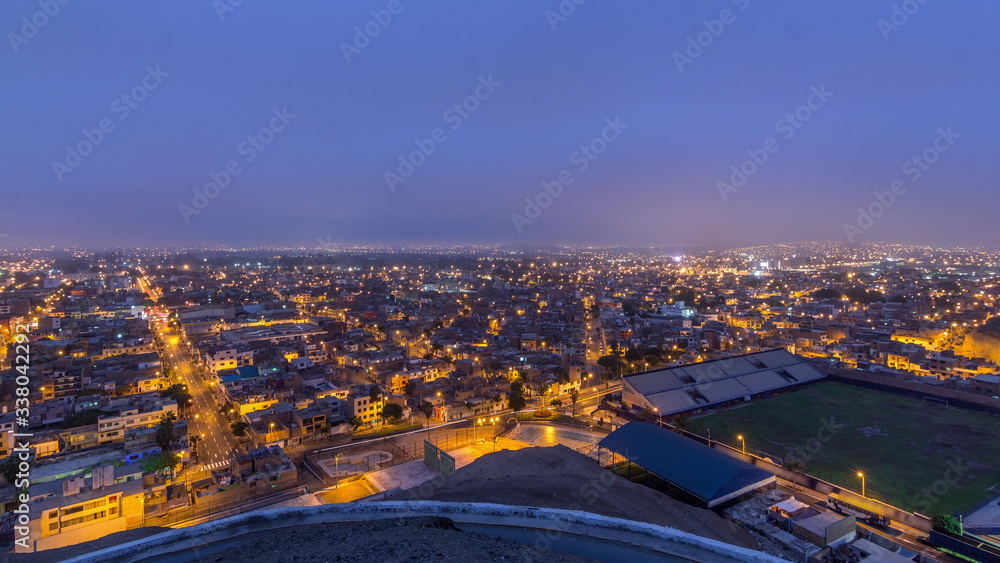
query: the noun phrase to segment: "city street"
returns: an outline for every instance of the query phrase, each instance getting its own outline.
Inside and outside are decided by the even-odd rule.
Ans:
[[[175,373],[172,383],[184,383],[187,387],[187,391],[192,397],[192,403],[187,407],[187,417],[189,438],[197,437],[198,464],[201,469],[213,469],[227,465],[240,451],[237,438],[233,435],[226,417],[220,413],[219,408],[212,394],[211,387],[198,373],[198,367],[187,348],[182,344],[181,337],[172,333],[167,323],[154,323],[154,329],[163,342],[163,357],[166,363],[165,367],[171,367]],[[140,278],[141,287],[154,301],[161,298],[155,289],[148,285],[145,279]]]

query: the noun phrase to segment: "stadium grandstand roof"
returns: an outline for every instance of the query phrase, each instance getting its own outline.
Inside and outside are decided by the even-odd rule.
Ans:
[[[825,374],[800,358],[781,348],[766,351],[651,371],[623,377],[623,401],[629,406],[647,407],[661,417],[716,405],[824,378]]]
[[[751,464],[721,452],[652,423],[632,422],[623,426],[600,441],[599,446],[617,454],[664,480],[703,500],[709,508],[765,486],[775,481],[774,475]]]

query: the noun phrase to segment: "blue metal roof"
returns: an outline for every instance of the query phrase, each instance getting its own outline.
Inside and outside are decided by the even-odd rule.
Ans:
[[[250,365],[248,366],[243,366],[236,369],[242,379],[251,379],[255,378],[260,377],[259,368],[255,365]]]
[[[599,445],[618,454],[667,481],[708,502],[718,499],[752,485],[773,479],[771,473],[654,424],[642,422],[632,422],[623,426],[600,441]]]

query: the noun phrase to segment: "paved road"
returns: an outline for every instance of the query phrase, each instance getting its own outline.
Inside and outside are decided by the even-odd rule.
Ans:
[[[187,384],[187,391],[193,398],[187,414],[189,437],[198,436],[198,461],[201,469],[216,468],[226,465],[240,452],[238,441],[231,431],[228,420],[220,412],[208,382],[200,377],[195,362],[179,336],[172,334],[165,322],[152,328],[159,334],[164,344],[163,357],[174,370],[174,381]],[[150,294],[154,300],[160,299],[159,293],[142,278],[140,283],[146,293]]]

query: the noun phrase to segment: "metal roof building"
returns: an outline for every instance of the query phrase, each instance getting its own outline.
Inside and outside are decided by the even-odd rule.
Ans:
[[[660,416],[667,416],[722,404],[736,400],[750,400],[753,396],[824,378],[826,374],[784,349],[776,349],[756,353],[650,371],[623,377],[622,401],[628,407],[647,408]]]
[[[672,494],[678,490],[695,503],[712,507],[737,498],[773,483],[776,476],[766,471],[652,423],[633,422],[623,426],[600,441],[598,455],[602,464],[631,479],[643,481]]]

